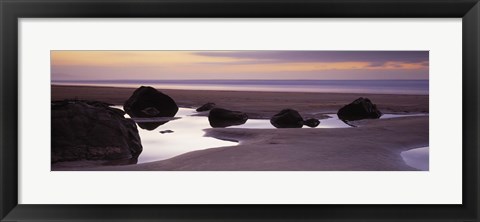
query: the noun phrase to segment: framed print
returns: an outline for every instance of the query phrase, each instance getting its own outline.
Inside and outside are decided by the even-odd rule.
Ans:
[[[169,221],[182,220],[362,221],[366,220],[395,221],[478,221],[478,175],[479,171],[478,116],[479,4],[476,0],[458,1],[268,1],[239,2],[233,1],[77,1],[7,1],[1,1],[2,29],[0,140],[1,144],[1,221],[35,221],[54,220],[77,221],[116,220],[138,221],[147,220]]]
[[[429,138],[429,51],[342,51],[290,50],[174,51],[161,50],[143,51],[78,51],[51,50],[51,92],[52,102],[51,171],[297,171],[429,171]],[[93,111],[92,116],[86,115],[86,119],[79,119],[86,110]],[[120,122],[111,126],[108,122],[118,118]],[[110,130],[117,127],[131,129],[123,131]],[[98,127],[104,120],[107,127]],[[103,114],[112,117],[99,119]],[[334,136],[326,132],[335,132]]]

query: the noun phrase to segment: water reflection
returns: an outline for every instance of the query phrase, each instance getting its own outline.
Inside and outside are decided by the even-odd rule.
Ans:
[[[192,151],[216,147],[237,145],[239,143],[236,142],[221,140],[209,137],[204,137],[204,133],[203,129],[211,128],[206,116],[191,116],[196,114],[195,109],[179,108],[175,118],[170,118],[170,120],[156,127],[155,130],[150,130],[140,127],[140,124],[148,123],[146,119],[134,119],[139,126],[139,134],[142,142],[143,150],[141,154],[138,158],[138,163],[143,163],[167,159],[178,155]],[[114,108],[122,109],[121,105]],[[128,114],[124,115],[129,118]]]
[[[147,130],[151,131],[154,130],[160,126],[163,125],[171,120],[178,119],[178,117],[158,117],[154,118],[132,118],[137,124],[141,129]]]
[[[210,148],[228,146],[234,146],[239,142],[222,140],[210,137],[204,137],[205,132],[203,130],[211,127],[207,116],[193,116],[198,113],[193,109],[185,108],[179,108],[178,112],[174,118],[141,119],[139,118],[134,119],[139,127],[139,134],[142,142],[143,150],[141,154],[138,158],[138,163],[142,163],[168,159],[178,155],[197,150],[201,150]],[[226,127],[229,128],[268,129],[275,129],[268,119],[247,119],[246,124]],[[320,124],[315,128],[347,128],[352,127],[339,120],[336,114],[327,114],[330,118],[320,120]],[[387,118],[400,117],[403,115],[390,115],[386,114]],[[122,109],[121,105],[114,108]],[[150,126],[145,128],[145,124]],[[305,125],[304,128],[310,128]],[[128,118],[130,116],[124,115]]]
[[[422,113],[418,114],[382,114],[379,119],[386,119],[397,118],[408,117],[423,116],[427,116],[430,114],[426,113]],[[363,121],[361,120],[349,121],[340,120],[350,127],[357,127],[357,125],[355,125],[355,122],[359,121]],[[330,114],[329,116],[338,118],[337,114]],[[365,120],[376,120],[374,119],[370,119],[366,118],[368,119],[362,119]]]
[[[408,117],[423,116],[427,116],[430,114],[426,113],[420,113],[418,114],[384,114],[379,118],[382,119],[399,118],[404,117]]]
[[[139,133],[142,141],[143,151],[138,159],[138,163],[142,163],[167,159],[178,155],[197,150],[201,150],[210,148],[228,146],[234,146],[239,142],[222,140],[210,137],[204,137],[205,132],[202,130],[211,128],[207,116],[192,116],[198,113],[194,109],[180,108],[176,116],[177,118],[165,124],[160,126],[153,131],[139,129]],[[246,124],[226,127],[229,128],[269,129],[275,128],[268,119],[247,119]],[[316,128],[345,128],[350,127],[331,113],[330,118],[321,120],[320,125]],[[305,126],[305,128],[310,128]]]
[[[226,127],[229,128],[236,128],[267,129],[275,129],[275,128],[270,122],[270,120],[266,119],[248,119],[246,123],[242,125]],[[325,114],[330,118],[324,119],[320,119],[320,124],[316,127],[314,128],[349,128],[350,126],[346,124],[337,117],[336,114]],[[301,127],[304,128],[309,128],[311,127],[305,126]]]
[[[406,164],[412,167],[420,170],[427,171],[429,170],[429,147],[424,147],[420,148],[417,148],[402,152],[401,155]]]
[[[155,122],[141,123],[137,122],[137,125],[142,129],[150,131],[154,130],[159,127],[159,126],[164,124],[168,122],[169,121],[164,121],[166,122]]]

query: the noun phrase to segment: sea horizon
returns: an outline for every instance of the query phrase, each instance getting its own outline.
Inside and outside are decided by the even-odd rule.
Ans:
[[[175,80],[171,80],[52,80],[51,85],[67,85],[90,86],[127,87],[139,87],[143,85],[151,86],[160,89],[200,90],[217,90],[240,91],[254,91],[277,92],[312,92],[335,93],[359,93],[382,94],[398,94],[429,95],[429,80],[324,80],[304,79],[286,80],[254,79],[201,79]]]

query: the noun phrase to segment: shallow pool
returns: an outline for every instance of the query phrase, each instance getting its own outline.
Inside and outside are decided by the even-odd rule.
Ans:
[[[401,155],[406,164],[412,167],[420,170],[427,171],[429,170],[429,147],[420,147],[422,148],[417,148],[402,152]]]
[[[143,163],[168,159],[175,156],[196,150],[200,150],[217,147],[232,146],[237,145],[238,142],[222,140],[210,137],[205,137],[204,129],[212,128],[209,123],[207,116],[194,116],[198,114],[195,109],[187,108],[179,108],[179,110],[174,118],[138,119],[134,119],[137,124],[143,148],[142,152],[138,159],[138,163]],[[241,125],[226,127],[229,128],[271,129],[275,128],[268,119],[248,119],[246,123]],[[330,118],[320,120],[320,124],[315,128],[345,128],[352,127],[339,120],[336,114],[327,114]],[[383,118],[388,118],[401,117],[406,115],[396,115],[386,114]],[[113,106],[115,108],[124,110],[122,106]],[[130,118],[127,113],[124,117]],[[310,128],[305,125],[304,128]]]
[[[176,115],[176,119],[167,122],[152,129],[143,129],[138,125],[142,123],[137,123],[140,137],[142,142],[143,150],[138,159],[138,163],[143,163],[167,159],[190,151],[201,150],[209,148],[218,147],[237,145],[238,143],[236,142],[220,140],[212,137],[204,137],[204,133],[203,129],[211,128],[208,121],[207,117],[203,116],[191,116],[196,114],[195,109],[180,108]]]
[[[138,163],[143,163],[167,159],[172,157],[192,151],[218,147],[238,145],[238,142],[222,140],[204,136],[205,132],[203,130],[211,127],[207,116],[194,116],[198,114],[195,109],[187,108],[179,108],[179,110],[174,118],[138,119],[134,119],[137,123],[138,128],[143,148],[142,152],[138,159]],[[229,128],[246,128],[267,129],[274,128],[268,119],[249,119],[245,124],[241,125],[226,127]],[[333,113],[330,118],[321,120],[320,125],[316,128],[343,128],[350,127],[336,117]],[[124,110],[122,106],[113,106],[115,108]],[[127,113],[124,117],[130,118]]]

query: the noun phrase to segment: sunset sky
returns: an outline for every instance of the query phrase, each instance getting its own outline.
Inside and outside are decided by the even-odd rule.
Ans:
[[[346,79],[350,80],[377,79],[428,79],[429,73],[429,51],[424,51],[51,51],[51,72],[53,81],[66,80],[170,80],[193,79],[300,79],[339,80]]]

